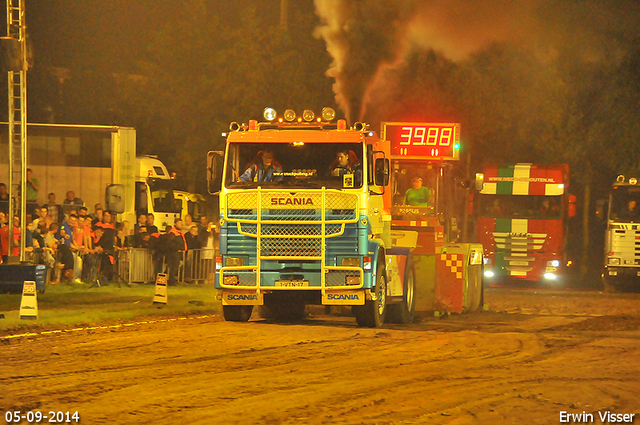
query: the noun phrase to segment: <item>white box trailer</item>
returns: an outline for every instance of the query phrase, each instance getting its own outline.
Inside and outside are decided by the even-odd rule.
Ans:
[[[27,167],[33,169],[33,175],[40,183],[37,205],[45,204],[49,193],[55,193],[57,203],[62,203],[68,191],[72,191],[83,200],[90,213],[99,202],[105,207],[105,189],[112,184],[122,185],[123,212],[119,216],[119,220],[129,220],[132,229],[138,212],[154,213],[155,223],[159,228],[173,224],[175,217],[180,214],[173,196],[173,180],[162,162],[154,156],[136,156],[136,129],[129,127],[90,125],[38,124],[32,123],[27,125]],[[7,155],[0,154],[0,182],[9,182],[8,148],[8,123],[0,123],[0,151]]]

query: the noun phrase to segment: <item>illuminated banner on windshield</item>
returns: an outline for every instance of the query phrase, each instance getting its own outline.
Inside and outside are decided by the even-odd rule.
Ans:
[[[459,159],[459,144],[460,124],[456,123],[399,123],[382,123],[382,138],[390,142],[391,156],[397,158],[452,160]]]

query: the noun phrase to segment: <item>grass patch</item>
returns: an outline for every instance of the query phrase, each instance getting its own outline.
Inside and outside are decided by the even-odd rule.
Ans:
[[[38,319],[19,319],[19,313],[22,294],[0,294],[0,314],[5,315],[0,321],[0,331],[4,334],[17,330],[23,331],[45,327],[61,327],[98,324],[106,322],[129,320],[140,318],[158,316],[173,316],[195,314],[212,314],[221,312],[220,302],[216,298],[216,291],[213,285],[187,285],[171,286],[167,288],[167,304],[153,304],[155,285],[138,285],[130,287],[123,285],[119,287],[115,284],[91,289],[88,284],[71,284],[67,285],[48,285],[45,292],[37,295]],[[189,301],[201,301],[204,305],[193,304]]]

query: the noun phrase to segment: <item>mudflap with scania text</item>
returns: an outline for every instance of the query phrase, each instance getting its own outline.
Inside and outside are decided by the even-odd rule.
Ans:
[[[264,300],[262,292],[258,293],[254,290],[235,290],[231,291],[227,290],[222,290],[222,305],[264,305]]]
[[[365,305],[365,290],[338,290],[334,291],[330,290],[326,290],[323,295],[322,300],[322,305]]]

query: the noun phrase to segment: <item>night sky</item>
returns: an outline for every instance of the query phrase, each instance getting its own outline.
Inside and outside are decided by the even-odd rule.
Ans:
[[[153,33],[169,23],[186,2],[168,0],[26,0],[26,18],[29,34],[33,43],[36,63],[60,67],[70,67],[91,68],[107,66],[118,71],[131,71],[135,69],[133,64],[144,55],[145,49]],[[207,0],[206,2],[220,19],[232,21],[238,19],[238,8],[234,3],[227,0]],[[272,22],[276,26],[279,22],[280,0],[259,0],[254,2],[259,5],[264,20]],[[302,0],[289,5],[289,9],[304,10],[308,13],[313,13],[313,0]]]
[[[535,49],[538,55],[550,57],[564,50],[573,50],[589,61],[598,61],[627,47],[620,42],[640,33],[640,3],[636,0],[609,0],[598,2],[575,0],[516,0],[508,2],[493,0],[471,2],[459,0],[440,1],[428,0],[366,0],[362,1],[332,0],[304,0],[289,3],[289,15],[296,11],[316,16],[307,30],[324,41],[334,61],[327,71],[336,91],[336,101],[352,121],[365,118],[368,110],[374,117],[380,114],[380,107],[366,105],[372,98],[379,104],[384,102],[390,88],[412,92],[411,88],[399,87],[387,78],[388,71],[404,65],[411,54],[432,50],[455,63],[462,63],[494,43],[508,43],[521,47]],[[167,25],[188,2],[153,0],[26,0],[26,14],[29,34],[32,41],[35,66],[75,69],[107,69],[117,72],[136,72],[136,62],[145,57],[146,48],[154,32]],[[238,5],[226,0],[205,0],[206,4],[216,17],[231,24],[240,18]],[[255,0],[249,3],[258,5],[263,23],[278,25],[281,0]]]

